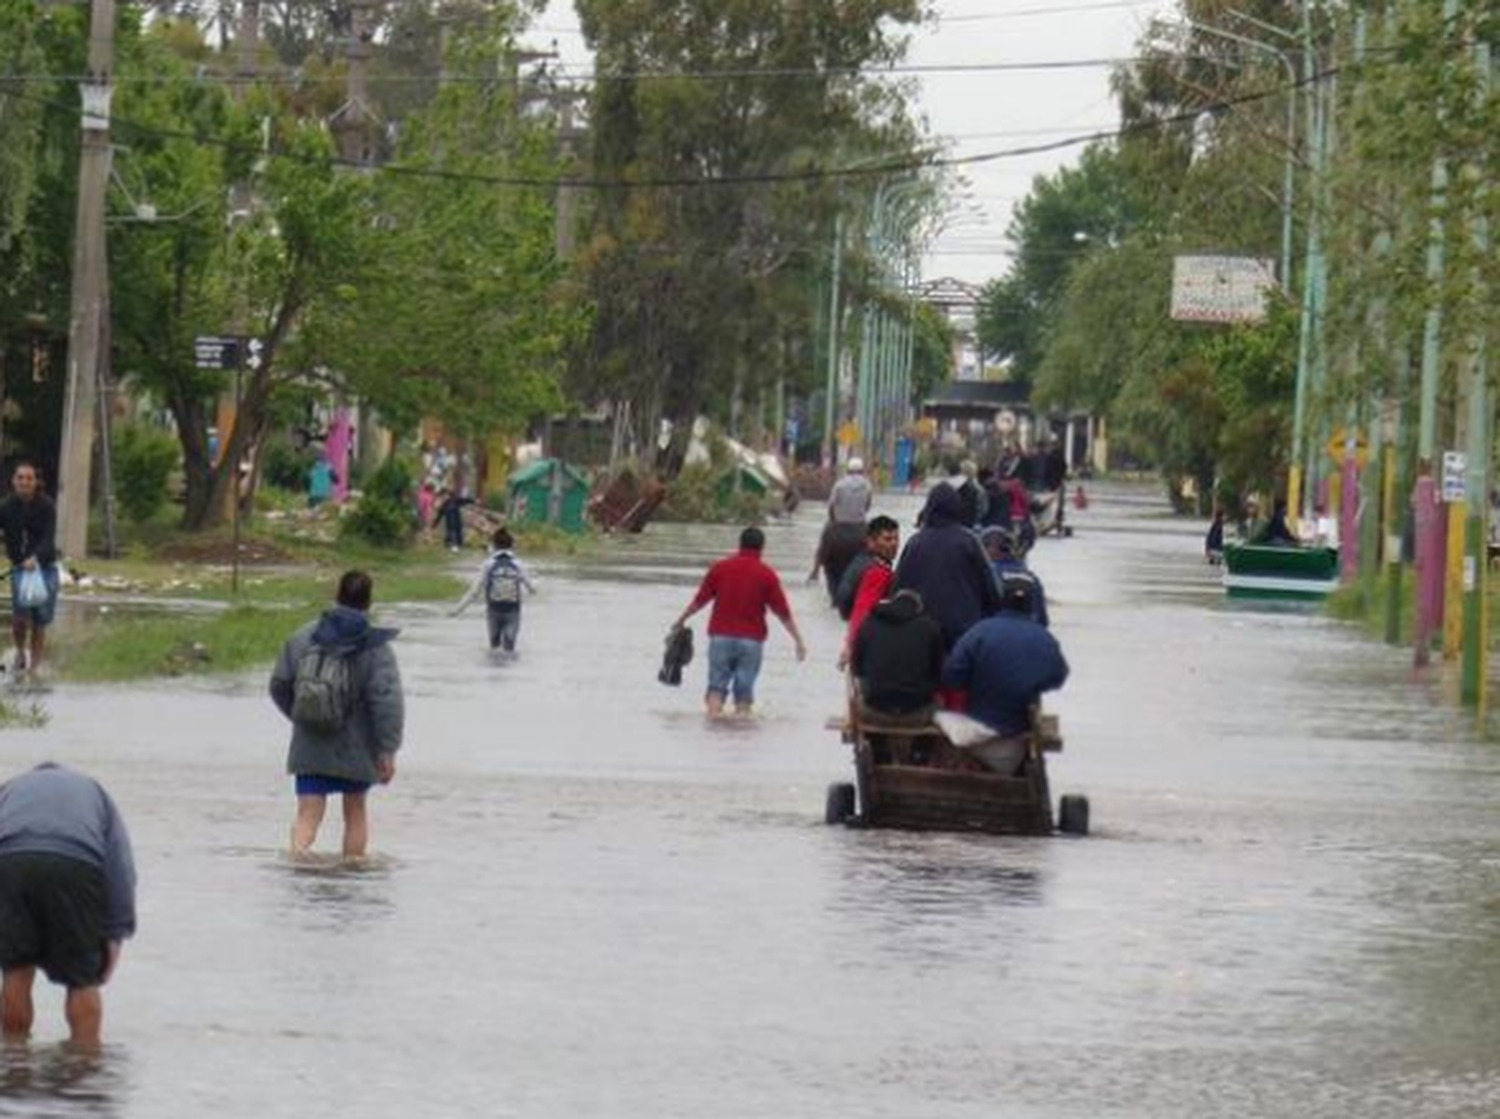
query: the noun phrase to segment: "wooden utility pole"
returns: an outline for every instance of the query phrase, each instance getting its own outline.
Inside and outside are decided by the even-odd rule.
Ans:
[[[369,102],[367,68],[372,52],[372,13],[376,5],[375,0],[350,0],[350,30],[345,52],[347,64],[345,102],[334,115],[333,124],[342,160],[363,166],[375,162],[376,146],[371,127],[379,122]]]
[[[81,88],[83,101],[82,134],[73,264],[68,368],[57,491],[59,501],[57,543],[60,551],[71,560],[81,559],[86,552],[93,451],[96,429],[98,388],[102,364],[106,360],[108,271],[105,214],[111,157],[109,122],[114,44],[115,0],[92,0],[86,81]]]

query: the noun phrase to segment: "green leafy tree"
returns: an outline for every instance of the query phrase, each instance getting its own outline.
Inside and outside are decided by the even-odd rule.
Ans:
[[[902,92],[857,75],[858,68],[896,60],[904,44],[893,32],[921,15],[914,0],[883,0],[859,5],[769,4],[756,0],[584,0],[578,6],[584,32],[608,81],[601,82],[593,109],[592,173],[611,185],[596,193],[577,282],[593,312],[591,333],[572,363],[570,381],[576,395],[588,401],[631,401],[639,442],[649,445],[660,417],[683,427],[701,411],[732,419],[780,379],[802,389],[811,377],[812,283],[827,258],[835,211],[872,192],[875,183],[841,185],[818,174],[821,169],[867,157],[898,158],[912,150],[915,138]]]

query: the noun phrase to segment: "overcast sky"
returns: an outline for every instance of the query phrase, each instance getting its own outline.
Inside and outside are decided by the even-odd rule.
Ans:
[[[1138,34],[1153,15],[1175,11],[1174,0],[937,0],[940,21],[915,33],[909,63],[930,66],[1116,58],[1131,55]],[[976,155],[1118,126],[1107,67],[1044,72],[922,74],[920,105],[935,135],[950,142],[955,156]],[[1026,194],[1032,178],[1077,159],[1074,149],[979,164],[963,170],[972,197],[931,249],[924,264],[924,280],[947,276],[978,283],[1003,274],[1008,268],[1004,235],[1013,205]],[[578,33],[571,0],[552,0],[548,11],[538,22],[538,37],[556,40],[564,65],[586,71],[591,64]]]

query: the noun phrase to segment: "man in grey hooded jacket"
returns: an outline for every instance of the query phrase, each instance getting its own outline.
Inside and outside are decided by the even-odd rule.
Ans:
[[[342,849],[345,857],[362,857],[368,845],[367,792],[374,783],[387,784],[396,776],[395,756],[402,742],[405,708],[399,671],[391,642],[398,631],[371,626],[368,615],[374,592],[370,575],[353,569],[341,576],[335,606],[292,635],[281,651],[270,681],[270,697],[294,725],[286,769],[296,778],[297,810],[291,833],[292,854],[305,854],[312,846],[324,816],[327,796],[338,793],[343,799],[344,832]],[[299,686],[298,673],[307,671],[310,651],[347,660],[348,709],[335,727],[310,725],[294,716]]]

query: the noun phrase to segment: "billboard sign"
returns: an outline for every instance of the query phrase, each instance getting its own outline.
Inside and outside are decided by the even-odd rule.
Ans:
[[[1265,320],[1268,309],[1268,293],[1276,286],[1275,267],[1271,260],[1257,257],[1224,255],[1182,255],[1174,259],[1171,316],[1175,321],[1215,323],[1258,323]]]

